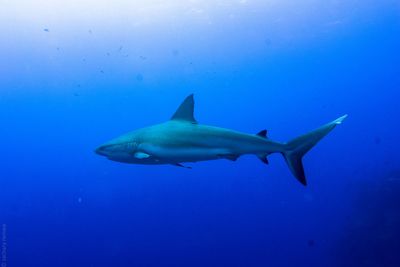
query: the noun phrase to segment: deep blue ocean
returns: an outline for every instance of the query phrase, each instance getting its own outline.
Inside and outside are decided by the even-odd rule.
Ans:
[[[300,0],[183,1],[93,1],[0,0],[0,181],[1,267],[16,267],[205,266],[249,267],[258,266],[325,266],[400,266],[400,2],[395,0],[335,1]],[[169,165],[150,166],[125,164],[111,161],[94,153],[97,146],[126,132],[168,120],[185,97],[193,93],[195,98],[195,116],[199,123],[218,126],[254,134],[266,128],[270,139],[285,142],[345,114],[350,115],[303,158],[308,184],[305,188],[294,178],[280,154],[270,154],[268,166],[252,155],[241,157],[235,162],[224,159],[186,164],[194,168],[187,169]]]

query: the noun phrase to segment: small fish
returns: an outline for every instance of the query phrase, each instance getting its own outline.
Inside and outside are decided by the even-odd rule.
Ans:
[[[374,139],[374,143],[378,145],[381,143],[381,138],[378,136],[377,135]]]
[[[173,56],[179,56],[179,50],[175,49],[172,51]]]
[[[308,246],[310,247],[314,247],[315,245],[315,240],[313,239],[311,239],[307,241]]]
[[[143,81],[143,75],[141,74],[137,74],[136,76],[136,80],[139,81]]]

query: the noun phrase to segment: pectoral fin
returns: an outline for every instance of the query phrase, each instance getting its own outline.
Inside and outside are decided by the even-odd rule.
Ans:
[[[150,157],[150,155],[146,153],[142,152],[135,152],[133,156],[138,159],[145,159]]]

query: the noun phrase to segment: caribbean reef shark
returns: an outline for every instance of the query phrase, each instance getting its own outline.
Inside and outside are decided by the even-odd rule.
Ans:
[[[139,129],[116,138],[98,147],[95,152],[106,157],[111,160],[119,162],[135,164],[170,164],[185,167],[182,163],[221,159],[236,160],[243,154],[254,154],[263,162],[268,164],[267,156],[272,153],[282,153],[292,173],[302,185],[307,184],[302,162],[302,157],[326,135],[345,119],[347,114],[308,133],[285,143],[273,141],[267,137],[267,131],[263,130],[256,134],[248,134],[228,129],[198,124],[194,117],[194,100],[193,95],[189,95],[181,104],[169,121],[159,124]]]

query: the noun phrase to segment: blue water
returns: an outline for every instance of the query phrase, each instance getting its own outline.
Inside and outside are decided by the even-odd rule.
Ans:
[[[400,6],[398,1],[226,1],[91,1],[56,1],[3,1],[0,5],[0,188],[1,266],[247,266],[400,266],[400,168],[399,164]],[[223,160],[195,163],[192,170],[170,166],[147,166],[123,164],[106,160],[92,152],[98,145],[123,133],[169,119],[182,100],[192,92],[196,98],[195,116],[199,122],[252,133],[267,129],[272,140],[286,141],[347,113],[348,118],[303,158],[309,186],[304,187],[291,175],[281,155],[270,155],[268,167],[253,156],[245,156],[234,162]]]

